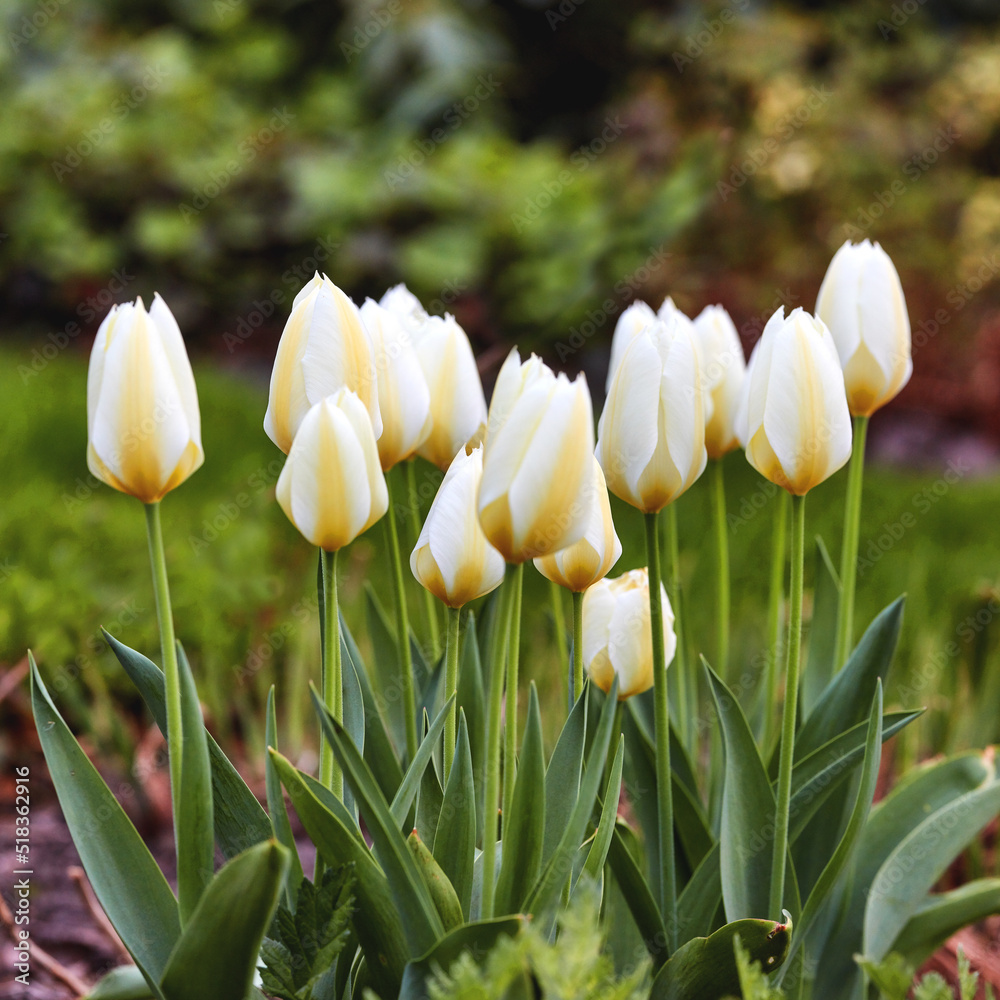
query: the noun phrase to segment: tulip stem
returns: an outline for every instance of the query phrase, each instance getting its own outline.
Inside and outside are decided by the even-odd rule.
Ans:
[[[712,463],[713,510],[716,534],[717,571],[718,575],[717,605],[716,614],[718,626],[717,662],[716,668],[720,676],[728,681],[730,606],[730,569],[724,467],[721,457]]]
[[[847,491],[841,559],[841,594],[838,609],[838,618],[834,665],[835,670],[841,669],[852,650],[853,638],[853,624],[863,484],[865,450],[869,418],[865,416],[854,416],[853,443]]]
[[[181,782],[183,727],[179,668],[162,532],[159,502],[145,504],[147,532],[161,645],[165,684],[168,750],[175,838],[180,844],[177,828]]]
[[[492,918],[495,887],[495,869],[500,779],[501,726],[504,676],[514,584],[509,571],[500,594],[491,655],[487,731],[486,768],[484,798],[482,907],[482,919]]]
[[[415,547],[421,531],[421,523],[415,471],[416,458],[414,457],[404,463],[406,471],[408,505],[411,518],[413,533],[413,542]],[[437,603],[432,593],[421,587],[424,595],[431,650],[431,661],[436,660],[440,650],[440,640]]]
[[[676,639],[675,670],[677,674],[677,717],[679,734],[685,746],[688,745],[689,735],[688,688],[687,663],[680,577],[679,532],[676,507],[673,503],[667,507],[667,546],[669,565],[668,594],[675,617],[674,628]]]
[[[418,748],[412,654],[409,636],[409,627],[401,557],[396,518],[396,511],[391,477],[387,475],[386,480],[389,494],[388,515],[386,520],[393,565],[393,582],[395,593],[397,636],[408,760],[412,761]]]
[[[788,849],[789,810],[797,709],[801,646],[804,552],[805,496],[793,496],[792,501],[792,516],[791,579],[786,683],[783,703],[781,744],[776,804],[775,835],[772,858],[769,912],[773,919],[781,920]]]
[[[322,551],[323,599],[323,647],[322,686],[324,703],[339,724],[343,719],[343,694],[337,573],[337,552]],[[343,778],[340,766],[335,759],[332,747],[326,739],[321,739],[320,780],[323,785],[331,789],[339,800],[343,798]]]
[[[562,593],[562,588],[553,581],[549,581],[553,618],[554,636],[561,666],[561,674],[569,680],[570,674],[570,666],[569,653],[566,642],[566,627]],[[570,685],[570,701],[572,701],[572,689]]]
[[[570,710],[582,693],[584,681],[583,642],[583,608],[584,592],[572,592],[573,606],[573,659],[570,704]]]
[[[448,607],[446,615],[447,622],[445,668],[445,677],[446,681],[445,696],[446,700],[457,692],[458,680],[460,635],[460,609]],[[453,703],[445,722],[444,733],[444,775],[446,784],[450,774],[455,751],[456,738],[457,704]]]
[[[768,624],[766,659],[766,698],[764,708],[764,721],[765,736],[763,746],[769,752],[774,740],[778,666],[781,659],[781,630],[784,595],[785,566],[787,541],[789,496],[783,489],[779,489],[772,533],[771,570],[769,588]]]
[[[656,751],[656,776],[658,815],[660,886],[659,898],[661,914],[666,927],[670,952],[676,951],[677,935],[677,910],[673,826],[673,810],[669,731],[670,726],[662,607],[660,556],[658,537],[658,512],[645,513],[645,521],[653,663]]]
[[[505,737],[503,775],[503,817],[510,817],[516,774],[518,687],[520,634],[523,578],[523,563],[519,563],[510,570],[513,582],[507,663],[506,693],[504,729]]]

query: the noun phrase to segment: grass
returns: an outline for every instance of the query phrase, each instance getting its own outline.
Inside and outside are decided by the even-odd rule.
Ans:
[[[130,755],[131,740],[114,705],[138,706],[100,635],[100,625],[156,659],[158,643],[143,519],[138,503],[91,479],[86,466],[86,357],[68,349],[37,371],[27,368],[35,345],[13,342],[0,349],[0,467],[4,472],[0,522],[0,663],[15,663],[31,645],[60,703],[104,748]],[[163,517],[178,633],[191,657],[213,727],[224,741],[237,735],[262,746],[262,697],[276,681],[293,745],[304,731],[307,679],[319,675],[314,554],[286,519],[272,496],[283,458],[262,431],[267,375],[233,374],[196,358],[206,456],[204,467],[163,502]],[[908,593],[907,614],[890,699],[931,709],[904,745],[906,758],[997,740],[1000,672],[989,665],[995,643],[1000,537],[988,530],[1000,505],[1000,479],[969,479],[945,470],[927,475],[875,467],[866,475],[857,617],[859,629],[900,592]],[[762,658],[773,491],[737,453],[726,460],[733,583],[732,671],[743,671]],[[707,476],[679,501],[684,591],[691,647],[712,659],[714,652],[714,547]],[[530,569],[525,575],[526,623],[522,673],[536,681],[548,713],[563,712],[565,683],[554,646],[548,583]],[[362,586],[369,579],[380,596],[390,594],[378,524],[342,560],[345,615],[357,634],[363,636]],[[809,495],[807,533],[821,534],[838,562],[845,472]],[[625,552],[614,574],[644,563],[641,516],[616,500],[613,509]],[[422,463],[417,475],[424,511],[441,474]],[[410,605],[419,629],[423,604],[413,582]],[[406,528],[406,552],[414,542]]]

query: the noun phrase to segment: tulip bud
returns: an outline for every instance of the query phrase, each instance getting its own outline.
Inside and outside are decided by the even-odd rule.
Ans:
[[[535,567],[546,578],[571,591],[582,592],[604,578],[620,557],[622,548],[613,523],[605,477],[597,460],[592,458],[593,478],[586,488],[596,495],[584,537],[572,545],[552,554],[534,560]]]
[[[154,503],[189,477],[203,462],[199,406],[195,382],[181,332],[165,301],[157,293],[148,314],[141,299],[113,307],[100,325],[90,357],[87,388],[88,434],[88,467],[93,475],[112,487],[148,503]]]
[[[513,564],[563,549],[582,538],[589,523],[594,496],[585,487],[592,476],[591,461],[593,449],[592,404],[585,378],[581,373],[573,383],[563,373],[557,376],[535,356],[522,365],[515,348],[499,373],[490,407],[484,453],[484,474],[479,496],[479,517],[488,540]]]
[[[430,431],[430,397],[428,387],[409,334],[395,315],[369,298],[361,308],[360,315],[371,340],[377,374],[379,407],[383,431],[378,440],[379,455],[384,472],[413,455]]]
[[[615,374],[598,427],[597,455],[612,493],[646,513],[658,511],[684,493],[702,473],[707,461],[705,445],[705,399],[698,351],[689,325],[674,316],[669,322],[659,321],[639,333],[628,347]]]
[[[832,336],[824,323],[797,307],[786,319],[782,306],[767,324],[751,360],[744,391],[745,398],[741,407],[741,438],[746,441],[747,459],[763,476],[794,495],[803,495],[841,468],[851,456],[852,430],[843,377]]]
[[[616,325],[612,339],[610,358],[606,383],[606,393],[609,392],[614,374],[627,348],[638,333],[656,321],[656,314],[647,303],[638,299],[622,312]]]
[[[878,243],[871,244],[867,239],[856,245],[847,242],[834,254],[817,297],[816,314],[829,327],[840,358],[851,414],[869,416],[894,398],[908,382],[912,373],[910,326],[902,285],[892,261]]]
[[[613,580],[604,579],[595,584],[585,593],[583,601],[583,658],[591,679],[605,694],[610,690],[616,675],[619,681],[618,700],[623,700],[647,690],[654,685],[652,635],[649,600],[648,570],[642,568],[630,571]],[[674,615],[665,590],[661,584],[665,665],[669,665],[675,654],[677,640],[673,630]]]
[[[380,466],[376,442],[367,410],[354,391],[344,388],[314,404],[302,420],[276,487],[278,502],[288,517],[308,541],[328,551],[335,551],[347,545],[384,515],[388,508],[387,488]]]
[[[357,308],[347,295],[328,278],[317,273],[297,294],[279,343],[272,372],[264,429],[273,442],[287,455],[304,416],[313,405],[343,387],[351,389],[365,405],[377,439],[382,432],[372,345]]]
[[[403,284],[399,284],[387,290],[379,301],[379,305],[395,315],[409,334],[416,338],[428,316],[418,298]]]
[[[433,501],[410,559],[410,566],[414,576],[424,587],[450,607],[457,608],[495,589],[503,581],[505,569],[504,558],[488,541],[480,525],[477,512],[477,498],[483,471],[483,452],[480,446],[467,455],[463,449],[456,455]]]
[[[746,370],[746,364],[738,333],[728,313],[722,306],[707,306],[694,321],[704,379],[711,387],[712,413],[706,422],[705,439],[707,455],[717,460],[739,445],[735,429],[735,421]]]

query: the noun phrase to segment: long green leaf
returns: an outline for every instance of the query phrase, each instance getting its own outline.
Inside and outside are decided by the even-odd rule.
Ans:
[[[151,984],[158,982],[181,931],[177,902],[152,855],[115,798],[77,742],[49,696],[33,658],[29,652],[32,709],[39,738],[64,817],[99,902],[136,963]]]
[[[353,922],[363,952],[368,958],[374,986],[381,996],[394,996],[398,991],[404,968],[410,954],[406,943],[399,911],[386,877],[359,834],[347,809],[316,781],[297,771],[289,761],[273,750],[271,756],[298,816],[318,851],[330,866],[354,864],[356,894],[358,903]]]
[[[180,771],[180,791],[176,798],[175,834],[177,839],[177,858],[178,904],[183,927],[194,911],[204,891],[212,880],[214,871],[214,835],[211,771],[204,723],[192,671],[182,648],[177,644],[181,708],[182,760]],[[168,746],[169,753],[178,753],[178,748]]]
[[[500,915],[519,912],[540,872],[545,822],[546,795],[544,754],[541,717],[536,688],[533,682],[530,689],[528,716],[519,758],[510,815],[504,817],[503,830],[504,851],[496,887],[494,913]]]
[[[682,944],[694,938],[707,936],[711,931],[722,900],[721,847],[717,842],[700,863],[678,898],[678,941]]]
[[[288,851],[274,840],[256,846],[225,864],[203,894],[171,956],[162,978],[161,987],[166,1000],[244,1000],[252,985],[262,938],[276,909],[288,867]]]
[[[405,821],[421,783],[424,771],[438,748],[439,741],[451,706],[455,699],[453,694],[444,705],[427,731],[392,801],[390,808],[391,814],[397,826],[401,826]]]
[[[668,957],[666,931],[658,905],[641,871],[637,857],[638,845],[635,834],[621,819],[615,823],[608,853],[608,861],[645,945],[654,963],[657,969]],[[634,846],[630,850],[629,841]]]
[[[616,821],[621,790],[621,779],[624,760],[624,736],[621,735],[609,777],[604,801],[596,832],[584,866],[584,873],[594,882],[601,876],[608,855]]]
[[[813,607],[808,640],[808,657],[801,684],[801,707],[803,716],[808,716],[816,706],[823,691],[833,678],[835,667],[834,663],[838,609],[840,597],[840,581],[823,540],[816,536],[815,569],[813,595]]]
[[[312,697],[324,731],[344,771],[345,778],[352,786],[381,863],[403,916],[403,926],[412,951],[419,954],[428,950],[444,935],[444,928],[426,886],[395,820],[370,770],[353,744],[313,689]]]
[[[304,877],[300,859],[290,825],[279,776],[270,753],[265,753],[265,779],[268,807],[275,839],[289,851],[290,869],[285,888],[288,907],[294,912],[299,887]],[[273,684],[267,694],[265,741],[268,748],[278,749],[275,703],[275,690]]]
[[[454,887],[459,899],[465,919],[469,920],[472,894],[477,826],[473,767],[468,726],[464,711],[460,708],[455,758],[445,790],[433,846],[433,854]]]
[[[589,697],[579,697],[561,730],[546,770],[545,781],[545,825],[542,855],[542,865],[546,864],[559,843],[579,793],[585,746]]]
[[[887,857],[876,875],[866,904],[863,939],[863,953],[870,961],[881,961],[891,951],[896,939],[919,908],[927,894],[955,858],[986,824],[1000,812],[1000,785],[990,757],[988,780],[980,787],[957,798],[929,816],[907,833]]]
[[[344,728],[363,756],[365,751],[365,708],[363,695],[353,659],[342,655],[343,717]],[[357,805],[349,788],[345,788],[344,801],[357,820],[358,812]]]
[[[155,1000],[156,995],[152,991],[141,971],[135,965],[125,965],[114,969],[99,980],[87,995],[85,1000]]]
[[[476,798],[476,841],[480,840],[483,824],[483,804],[485,772],[486,710],[482,668],[476,632],[475,617],[470,610],[464,627],[456,702],[464,711],[467,723]]]
[[[207,733],[208,749],[211,763],[215,838],[225,858],[230,859],[258,843],[268,840],[272,834],[270,821],[267,814],[235,768],[212,737]],[[166,734],[165,683],[162,671],[148,658],[126,646],[106,631],[102,630],[105,638],[119,662],[134,684],[162,733]]]

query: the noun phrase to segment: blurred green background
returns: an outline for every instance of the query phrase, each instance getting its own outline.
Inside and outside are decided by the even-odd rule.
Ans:
[[[31,644],[75,721],[105,747],[129,748],[134,716],[113,711],[107,690],[135,706],[96,630],[101,623],[147,653],[158,648],[139,506],[90,480],[85,463],[85,355],[110,303],[162,292],[186,333],[200,387],[207,464],[163,505],[179,630],[192,655],[214,726],[226,737],[258,738],[260,696],[273,679],[285,688],[293,733],[304,710],[304,680],[317,671],[313,556],[272,500],[281,457],[261,431],[269,365],[294,293],[318,266],[359,301],[403,279],[434,312],[453,311],[471,335],[487,385],[514,342],[571,371],[584,369],[599,397],[615,319],[635,296],[657,304],[669,293],[689,315],[716,301],[728,307],[749,349],[777,305],[812,307],[826,263],[844,239],[880,239],[900,269],[914,331],[914,380],[874,422],[863,534],[858,618],[865,621],[903,589],[911,596],[894,697],[932,706],[907,754],[997,739],[1000,674],[996,666],[1000,402],[1000,13],[992,0],[802,2],[646,3],[639,0],[306,2],[7,0],[0,49],[0,421],[0,663],[17,664]],[[760,664],[772,496],[739,454],[728,461],[734,578],[734,651],[742,665]],[[692,648],[712,655],[712,548],[705,483],[679,503]],[[546,587],[535,575],[526,674],[538,678],[554,712],[562,704]],[[349,621],[362,633],[364,579],[385,594],[379,526],[352,548],[345,578]],[[816,492],[810,520],[838,559],[844,475]],[[639,515],[616,505],[625,569],[640,563]],[[417,472],[426,509],[437,475],[423,464]]]

